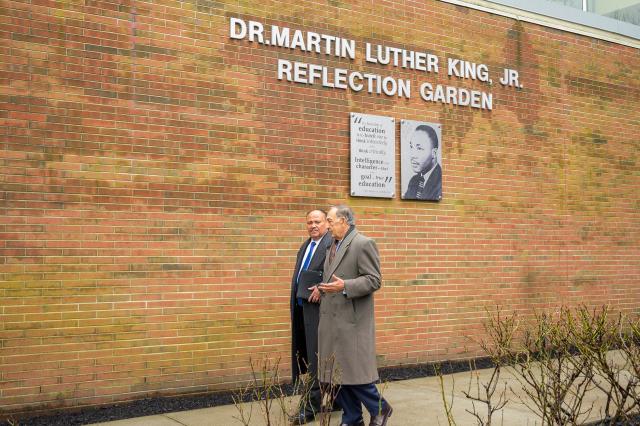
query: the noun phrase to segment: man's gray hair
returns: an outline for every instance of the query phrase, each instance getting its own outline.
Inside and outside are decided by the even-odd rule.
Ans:
[[[355,215],[353,211],[349,206],[342,204],[338,205],[332,207],[336,209],[336,217],[340,218],[341,217],[345,218],[346,221],[348,225],[352,226],[356,224],[355,217]]]

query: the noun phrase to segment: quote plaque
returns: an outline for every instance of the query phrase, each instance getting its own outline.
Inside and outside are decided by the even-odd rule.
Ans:
[[[395,120],[391,117],[352,113],[350,113],[350,123],[351,196],[394,198],[395,194]]]

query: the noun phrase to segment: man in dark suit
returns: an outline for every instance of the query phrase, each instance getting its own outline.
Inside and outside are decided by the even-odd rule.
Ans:
[[[410,162],[412,169],[416,174],[410,180],[406,191],[402,198],[404,199],[423,200],[432,200],[437,201],[442,198],[442,171],[441,167],[438,163],[438,155],[439,143],[437,135],[435,131],[431,126],[425,125],[419,125],[415,130],[410,139]]]
[[[315,285],[321,281],[327,249],[331,244],[332,240],[326,219],[326,213],[322,210],[311,210],[306,217],[306,224],[309,237],[302,245],[298,252],[292,280],[291,291],[292,349],[292,374],[294,381],[299,380],[300,374],[309,373],[311,377],[309,394],[304,399],[304,395],[297,413],[290,419],[293,425],[303,424],[314,419],[315,415],[320,412],[321,404],[321,395],[317,377],[318,369],[318,338],[319,306],[320,294]]]
[[[322,384],[340,385],[336,400],[343,409],[342,426],[363,426],[362,405],[368,410],[371,416],[370,426],[385,426],[392,412],[391,406],[378,392],[375,383],[379,379],[376,362],[375,341],[374,294],[381,286],[381,279],[379,255],[374,241],[359,233],[355,226],[355,216],[348,206],[340,205],[330,208],[327,219],[333,240],[324,267],[324,282],[317,287],[321,293],[319,335],[319,379]]]

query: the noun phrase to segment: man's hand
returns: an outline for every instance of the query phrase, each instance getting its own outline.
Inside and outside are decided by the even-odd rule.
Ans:
[[[312,291],[312,294],[308,297],[308,302],[313,303],[319,303],[320,301],[321,295],[320,291],[316,285],[312,287],[307,288]]]
[[[318,288],[322,294],[324,292],[329,293],[335,293],[342,292],[345,287],[344,282],[345,281],[335,275],[332,276],[332,281],[328,283],[321,283]]]

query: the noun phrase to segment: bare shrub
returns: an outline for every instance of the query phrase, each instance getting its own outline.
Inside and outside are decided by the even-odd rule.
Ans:
[[[250,359],[251,371],[251,376],[248,383],[236,391],[233,397],[234,404],[238,414],[233,417],[245,426],[255,425],[255,418],[259,417],[266,426],[289,425],[291,416],[298,415],[301,405],[303,408],[309,397],[312,381],[310,374],[303,374],[293,383],[292,395],[300,394],[300,398],[296,403],[296,398],[292,398],[285,388],[280,373],[280,359],[273,361],[266,358],[258,361]],[[339,388],[335,383],[339,382],[339,372],[332,368],[330,383],[321,383],[321,409],[318,415],[319,426],[331,426],[331,409]],[[325,364],[333,366],[333,359],[329,359]]]
[[[487,380],[482,381],[474,361],[470,361],[471,376],[467,390],[461,393],[472,402],[472,409],[466,411],[475,416],[478,425],[492,425],[496,414],[508,404],[507,384],[500,386],[502,373],[506,370],[512,372],[521,389],[510,388],[522,403],[540,418],[543,424],[564,425],[583,424],[594,411],[594,402],[588,402],[587,395],[600,396],[604,404],[601,424],[631,424],[638,421],[640,409],[640,320],[636,317],[632,321],[619,314],[614,315],[609,307],[605,306],[595,309],[581,306],[573,309],[563,307],[551,312],[534,312],[533,317],[522,321],[516,313],[504,315],[500,309],[488,313],[484,326],[486,338],[478,344],[493,363],[493,368]],[[445,397],[441,371],[436,370],[440,380],[442,397],[449,424],[455,424],[451,411],[453,392],[450,400]]]
[[[452,413],[455,385],[455,381],[453,382],[452,387],[450,399],[447,399],[444,387],[444,380],[441,365],[436,363],[434,366],[435,373],[439,380],[440,390],[447,420],[449,426],[456,426],[456,423]]]
[[[336,400],[337,394],[339,390],[339,384],[341,376],[341,372],[335,364],[335,356],[332,356],[327,359],[323,359],[319,360],[318,371],[330,371],[329,381],[325,383],[320,383],[321,397],[321,408],[318,420],[320,426],[331,426],[331,419],[332,407]]]
[[[583,407],[584,396],[593,386],[593,365],[590,360],[577,354],[575,349],[572,323],[574,319],[570,310],[563,308],[553,316],[546,313],[536,313],[532,322],[524,330],[522,338],[522,348],[517,355],[513,368],[527,398],[520,398],[522,403],[529,408],[541,418],[543,424],[570,425],[580,424],[591,412],[592,407]]]
[[[512,363],[517,352],[514,348],[515,337],[519,326],[519,321],[516,314],[504,317],[498,306],[494,314],[487,309],[487,319],[484,324],[486,338],[479,342],[480,346],[489,357],[493,365],[491,376],[487,382],[481,382],[475,360],[470,360],[470,376],[468,390],[463,392],[464,396],[472,401],[472,410],[465,410],[475,417],[478,425],[485,426],[492,426],[494,414],[503,409],[508,402],[506,395],[507,387],[505,382],[501,388],[501,392],[497,393],[500,377],[504,367]],[[484,405],[486,410],[486,414],[482,414],[476,403]],[[473,393],[471,387],[475,388]]]
[[[593,365],[595,377],[592,384],[604,394],[606,400],[602,415],[604,424],[631,423],[637,415],[640,405],[638,398],[640,383],[638,355],[640,351],[638,336],[638,322],[626,321],[623,315],[612,313],[609,307],[604,306],[596,310],[590,310],[586,307],[581,307],[577,310],[578,324],[581,328],[574,332],[575,341],[581,357]]]
[[[280,372],[279,367],[280,363],[280,359],[273,361],[266,358],[258,361],[254,361],[250,358],[251,372],[251,377],[249,383],[237,391],[233,398],[234,404],[238,412],[238,416],[234,416],[239,422],[246,426],[252,425],[251,421],[256,407],[267,426],[272,426],[284,424],[286,420],[287,407],[286,394],[281,384]],[[277,410],[273,407],[276,402]],[[243,403],[248,402],[248,405]]]
[[[628,366],[631,373],[637,382],[640,377],[640,318],[636,318],[635,320],[629,320],[628,332],[623,334],[621,349],[628,362]],[[640,387],[636,381],[636,385],[636,386],[631,389],[630,396],[633,398],[636,408],[640,407]]]

